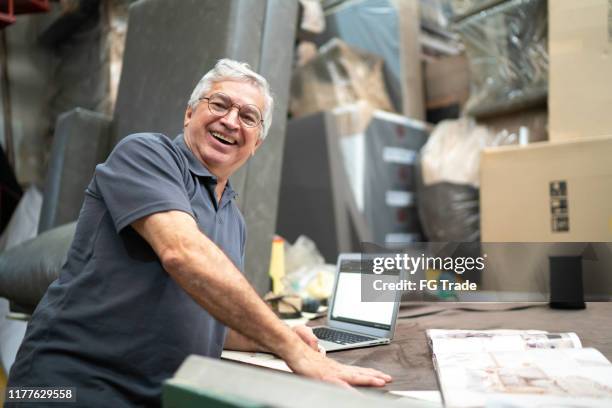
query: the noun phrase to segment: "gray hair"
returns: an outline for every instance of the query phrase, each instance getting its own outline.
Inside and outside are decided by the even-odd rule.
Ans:
[[[252,70],[248,64],[229,59],[220,59],[213,68],[204,75],[195,87],[190,97],[188,104],[194,110],[200,102],[199,98],[211,90],[214,84],[226,80],[230,80],[246,82],[256,86],[261,90],[264,96],[263,129],[259,136],[261,140],[265,139],[271,126],[274,102],[269,85],[266,79]]]

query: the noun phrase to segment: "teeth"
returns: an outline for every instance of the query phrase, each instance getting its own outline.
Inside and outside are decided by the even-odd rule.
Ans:
[[[211,131],[211,134],[215,137],[225,141],[229,143],[234,144],[235,142],[234,140],[230,139],[223,135],[217,132]]]

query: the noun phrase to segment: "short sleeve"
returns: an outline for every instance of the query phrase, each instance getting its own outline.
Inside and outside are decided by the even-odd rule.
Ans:
[[[245,260],[246,247],[247,235],[247,230],[245,225],[245,221],[240,213],[240,220],[241,242],[241,254],[242,270],[244,270]]]
[[[97,166],[89,190],[103,199],[118,232],[140,218],[158,212],[173,210],[183,211],[193,216],[192,210],[183,175],[184,159],[167,137],[155,134],[139,134],[126,137],[115,148],[108,158],[106,162]]]

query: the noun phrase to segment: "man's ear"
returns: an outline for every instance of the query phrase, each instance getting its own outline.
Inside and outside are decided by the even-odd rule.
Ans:
[[[258,137],[258,140],[257,140],[251,153],[251,156],[254,156],[255,152],[259,147],[262,143],[263,141],[264,140]]]
[[[184,128],[186,128],[190,122],[193,112],[191,106],[188,106],[185,112],[184,119]]]

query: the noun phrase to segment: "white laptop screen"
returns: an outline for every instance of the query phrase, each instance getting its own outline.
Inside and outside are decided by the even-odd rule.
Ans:
[[[333,320],[348,322],[388,330],[391,328],[394,310],[394,302],[361,302],[361,262],[358,260],[343,260],[340,264],[340,268],[333,301],[331,316]]]

